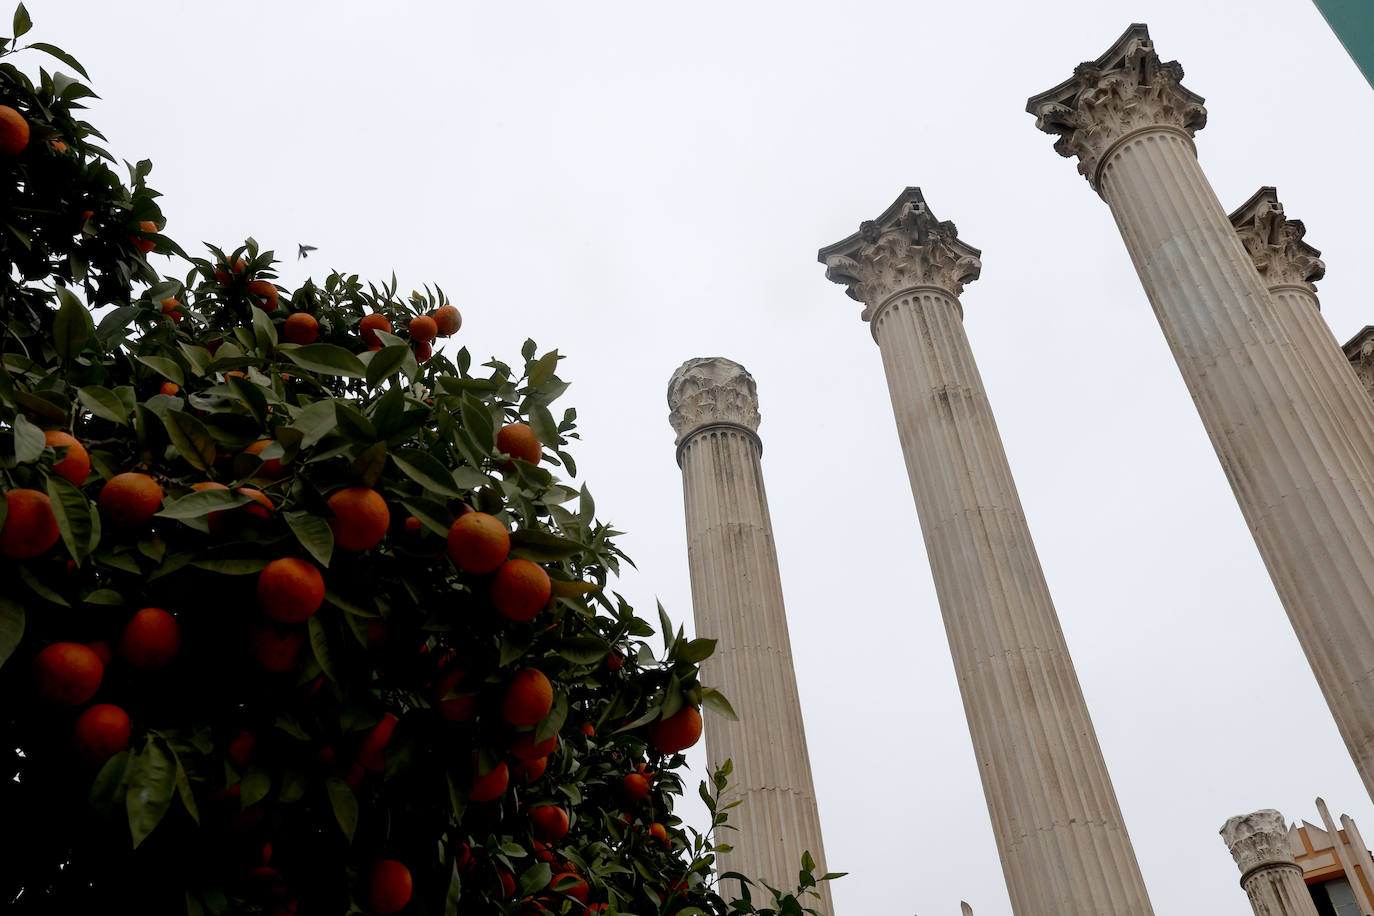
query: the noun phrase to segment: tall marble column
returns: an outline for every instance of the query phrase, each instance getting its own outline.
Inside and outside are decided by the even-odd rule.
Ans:
[[[980,276],[980,252],[959,239],[954,224],[935,219],[917,188],[909,188],[876,220],[864,222],[857,233],[819,252],[828,276],[861,303],[883,360],[900,439],[1012,906],[1017,916],[1142,916],[1152,909],[1036,553],[988,400],[964,331],[959,297],[964,285]]]
[[[732,759],[734,795],[743,802],[730,812],[730,824],[739,828],[721,839],[734,849],[718,856],[718,871],[735,871],[785,890],[794,888],[803,853],[809,851],[817,866],[816,877],[825,873],[825,854],[791,650],[775,545],[760,463],[762,445],[756,431],[760,422],[755,381],[742,366],[724,358],[689,359],[671,377],[668,388],[669,420],[677,436],[677,455],[683,478],[690,575],[697,634],[718,639],[716,653],[703,664],[703,678],[730,698],[740,721],[709,717],[705,724],[706,751],[712,769]],[[825,914],[834,913],[828,882],[821,882],[818,909]],[[733,879],[721,887],[727,899],[739,894]]]
[[[1318,916],[1318,912],[1305,884],[1301,867],[1296,863],[1288,841],[1288,828],[1281,813],[1272,809],[1263,809],[1247,815],[1230,817],[1219,830],[1241,873],[1240,883],[1248,896],[1255,916]]]
[[[1206,122],[1202,99],[1181,85],[1182,69],[1176,62],[1160,62],[1144,25],[1133,25],[1100,59],[1079,65],[1070,79],[1028,101],[1040,129],[1059,136],[1054,148],[1063,156],[1078,157],[1078,168],[1111,209],[1143,285],[1284,606],[1367,790],[1374,794],[1374,500],[1374,457],[1365,446],[1371,435],[1368,408],[1331,390],[1331,380],[1346,372],[1339,350],[1314,347],[1285,322],[1198,164],[1192,137]]]

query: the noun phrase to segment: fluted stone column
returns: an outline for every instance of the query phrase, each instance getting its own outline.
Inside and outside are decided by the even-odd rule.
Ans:
[[[1305,884],[1301,867],[1296,863],[1288,841],[1288,828],[1281,813],[1272,809],[1263,809],[1247,815],[1230,817],[1219,830],[1241,873],[1240,883],[1248,896],[1255,916],[1319,916]]]
[[[1159,61],[1144,25],[1133,25],[1100,59],[1079,65],[1072,78],[1028,102],[1041,130],[1058,135],[1056,151],[1079,159],[1078,169],[1108,204],[1279,595],[1367,789],[1374,795],[1374,538],[1374,457],[1364,445],[1370,438],[1368,409],[1330,387],[1346,371],[1339,351],[1311,345],[1284,320],[1198,164],[1192,136],[1207,120],[1201,98],[1180,85],[1182,67]]]
[[[722,358],[689,359],[671,377],[667,394],[683,480],[690,574],[697,634],[718,639],[716,653],[703,664],[703,681],[722,690],[740,717],[737,723],[712,715],[704,723],[708,762],[713,770],[728,759],[733,761],[733,796],[743,803],[729,812],[730,824],[739,828],[717,839],[734,847],[717,858],[719,872],[736,871],[787,891],[794,888],[803,853],[809,851],[817,865],[816,877],[825,873],[825,857],[784,606],[778,563],[760,463],[758,399],[754,379],[741,365]],[[834,913],[828,883],[821,882],[819,911]],[[731,880],[721,886],[727,899],[738,894],[738,882]]]
[[[1152,909],[1034,547],[989,403],[963,328],[959,293],[980,271],[979,251],[959,240],[954,224],[935,219],[917,188],[909,188],[876,220],[863,223],[858,233],[819,252],[829,279],[847,286],[849,295],[862,303],[883,360],[900,439],[1012,906],[1017,916],[1142,916]]]

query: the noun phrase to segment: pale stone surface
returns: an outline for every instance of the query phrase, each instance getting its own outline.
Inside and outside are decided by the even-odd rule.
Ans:
[[[1319,916],[1303,879],[1303,874],[1290,849],[1287,824],[1280,812],[1272,809],[1263,809],[1244,816],[1234,816],[1226,821],[1220,832],[1241,873],[1240,883],[1248,895],[1255,916]]]
[[[864,223],[860,232],[819,252],[828,274],[863,303],[884,363],[901,442],[1012,906],[1017,916],[1139,916],[1153,912],[1034,547],[988,400],[964,331],[957,293],[980,273],[979,251],[958,240],[953,224],[935,219],[917,188],[908,188],[879,219]]]
[[[715,654],[703,664],[702,681],[721,690],[736,708],[739,723],[709,714],[705,720],[706,751],[712,770],[729,758],[734,764],[732,797],[744,802],[729,812],[731,824],[739,828],[717,838],[735,848],[719,857],[718,871],[736,871],[784,890],[794,889],[803,853],[809,851],[817,865],[815,876],[825,874],[825,854],[791,650],[773,532],[761,472],[758,403],[754,380],[742,366],[728,359],[691,359],[674,373],[668,387],[670,421],[677,435],[679,461],[683,476],[690,574],[697,634],[719,640]],[[822,883],[816,908],[826,915],[834,913],[828,883]],[[726,899],[739,893],[734,880],[721,883]],[[768,895],[765,889],[755,889],[755,902]]]
[[[1374,906],[1358,877],[1356,858],[1350,846],[1350,836],[1343,839],[1336,827],[1324,799],[1318,797],[1315,802],[1328,835],[1332,840],[1339,861],[1363,914],[1374,912]]]
[[[1315,347],[1284,320],[1197,162],[1191,134],[1206,122],[1201,98],[1179,85],[1182,67],[1159,61],[1144,25],[1134,25],[1097,61],[1079,66],[1072,79],[1029,100],[1039,128],[1060,136],[1055,148],[1063,155],[1080,157],[1079,168],[1110,207],[1144,287],[1277,590],[1367,789],[1374,793],[1374,618],[1374,456],[1364,444],[1372,439],[1367,405],[1331,390],[1344,369],[1338,348]]]
[[[1359,382],[1368,396],[1374,399],[1374,326],[1367,326],[1343,346],[1344,353]]]

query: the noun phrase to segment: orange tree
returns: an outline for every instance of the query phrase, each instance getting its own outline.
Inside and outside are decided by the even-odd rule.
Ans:
[[[644,641],[655,631],[609,585],[624,558],[586,491],[559,482],[558,468],[575,475],[576,411],[551,408],[568,385],[557,374],[559,355],[527,341],[516,364],[434,353],[434,338],[458,332],[460,315],[437,288],[408,296],[338,273],[291,291],[276,286],[273,255],[253,243],[192,259],[168,235],[143,161],[122,178],[81,110],[93,92],[77,78],[41,69],[36,82],[6,59],[0,68],[0,481],[0,901],[17,914],[106,910],[158,913],[802,912],[810,861],[794,894],[770,890],[766,908],[718,897],[710,874],[724,773],[700,790],[714,817],[707,832],[684,829],[672,813],[685,751],[700,738],[702,706],[730,715],[728,702],[697,679],[714,641],[684,638],[660,611],[661,656]],[[22,5],[0,53],[44,52],[85,78],[77,61],[49,43],[19,44],[31,25]],[[148,264],[150,254],[185,259],[187,275],[168,280]]]

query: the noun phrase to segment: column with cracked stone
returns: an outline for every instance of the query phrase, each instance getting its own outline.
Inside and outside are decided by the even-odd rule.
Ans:
[[[1054,148],[1064,157],[1078,157],[1078,169],[1110,207],[1146,292],[1282,602],[1367,790],[1374,796],[1374,534],[1374,456],[1364,444],[1374,437],[1368,408],[1330,388],[1345,369],[1340,351],[1314,346],[1284,320],[1199,165],[1192,137],[1207,121],[1202,98],[1181,85],[1182,69],[1176,62],[1160,62],[1145,26],[1136,24],[1097,60],[1079,65],[1070,79],[1028,101],[1040,129],[1059,136]]]
[[[1318,916],[1318,912],[1304,881],[1302,869],[1295,861],[1288,839],[1288,827],[1281,813],[1272,809],[1262,809],[1251,814],[1229,818],[1219,831],[1241,873],[1240,883],[1249,898],[1255,916]]]
[[[825,855],[784,606],[778,562],[760,463],[762,445],[757,430],[760,421],[755,380],[740,364],[721,358],[688,359],[671,377],[668,389],[669,419],[677,437],[677,455],[683,478],[689,565],[697,634],[718,639],[716,653],[703,664],[703,680],[719,689],[733,703],[739,722],[709,715],[704,726],[708,764],[713,770],[729,758],[733,763],[731,796],[743,802],[731,811],[729,823],[739,829],[716,839],[734,847],[717,858],[718,872],[735,871],[785,890],[793,890],[804,852],[811,853],[817,878],[825,873]],[[834,913],[828,883],[820,883],[818,909],[826,915]],[[738,881],[723,882],[722,893],[728,899],[739,894]]]
[[[959,293],[981,273],[980,252],[959,239],[954,224],[934,218],[918,188],[908,188],[877,220],[863,222],[858,233],[819,251],[828,277],[861,303],[882,357],[900,439],[1012,906],[1017,916],[1142,916],[1152,909],[1019,500],[997,427],[963,327]]]

